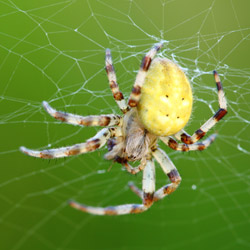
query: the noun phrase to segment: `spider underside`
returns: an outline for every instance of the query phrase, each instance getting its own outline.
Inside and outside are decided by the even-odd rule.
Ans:
[[[56,119],[73,125],[90,126],[101,126],[105,127],[94,136],[85,142],[66,147],[38,151],[20,147],[21,151],[30,156],[50,159],[54,158],[58,158],[81,154],[97,150],[107,143],[108,153],[106,153],[105,158],[122,164],[130,174],[136,174],[143,170],[142,190],[136,187],[133,183],[129,183],[131,190],[141,198],[143,204],[129,204],[106,207],[94,207],[86,205],[73,201],[68,202],[71,206],[79,210],[93,214],[100,215],[117,215],[133,213],[140,213],[145,211],[156,201],[161,199],[175,191],[181,182],[181,178],[175,166],[165,152],[158,147],[157,142],[160,139],[169,147],[174,150],[182,151],[199,150],[204,150],[214,141],[216,134],[212,135],[205,140],[198,142],[227,112],[227,105],[221,81],[216,71],[214,71],[214,76],[218,91],[219,107],[218,111],[209,119],[191,136],[182,129],[176,133],[169,136],[160,136],[153,133],[146,129],[139,116],[137,107],[140,101],[142,89],[146,77],[152,61],[158,50],[162,47],[162,43],[154,45],[152,49],[147,53],[143,59],[127,104],[118,86],[112,61],[110,49],[106,49],[106,71],[108,76],[109,84],[115,100],[124,116],[111,114],[107,115],[87,116],[85,117],[55,110],[47,102],[43,102],[44,107],[47,112]],[[155,170],[154,159],[158,162],[164,173],[168,176],[170,183],[155,191]],[[139,166],[133,167],[128,163],[132,161],[140,161]],[[176,140],[183,141],[180,143]]]

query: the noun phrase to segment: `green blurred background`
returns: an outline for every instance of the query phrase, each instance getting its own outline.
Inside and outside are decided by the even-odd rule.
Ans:
[[[1,137],[0,164],[1,173],[0,178],[0,249],[22,250],[37,249],[77,250],[82,249],[250,249],[249,183],[250,137],[250,100],[249,33],[250,22],[249,15],[250,1],[246,0],[188,0],[161,0],[149,1],[141,0],[63,1],[55,0],[33,1],[0,1],[0,133]],[[93,153],[71,158],[49,161],[31,158],[20,153],[18,149],[22,145],[37,149],[62,146],[82,142],[95,134],[98,128],[81,128],[54,121],[43,109],[41,103],[44,99],[57,109],[84,115],[106,113],[119,113],[109,89],[104,67],[105,47],[111,49],[121,90],[128,97],[143,55],[154,44],[162,39],[168,41],[160,54],[178,62],[192,81],[195,100],[192,118],[186,130],[191,134],[218,109],[218,103],[212,70],[217,69],[221,76],[229,105],[229,114],[211,132],[218,132],[219,136],[215,143],[205,151],[185,153],[174,152],[160,143],[178,168],[183,180],[179,189],[172,195],[157,203],[149,210],[143,214],[114,217],[98,217],[76,211],[66,204],[69,197],[88,205],[103,206],[139,202],[138,198],[128,190],[127,183],[132,180],[140,186],[142,175],[132,176],[125,172],[120,165],[105,161],[103,157],[106,149]],[[166,178],[158,166],[157,171],[157,188],[166,183]]]

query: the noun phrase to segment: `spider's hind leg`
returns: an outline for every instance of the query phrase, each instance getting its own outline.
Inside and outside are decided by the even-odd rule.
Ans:
[[[217,72],[215,70],[214,72],[214,77],[216,84],[218,92],[219,109],[218,110],[213,116],[202,125],[199,129],[195,131],[195,133],[191,136],[188,134],[183,130],[182,130],[175,135],[176,138],[180,140],[186,144],[192,144],[196,142],[205,136],[208,131],[218,122],[227,114],[227,102],[225,96],[225,95],[221,81],[219,76]]]

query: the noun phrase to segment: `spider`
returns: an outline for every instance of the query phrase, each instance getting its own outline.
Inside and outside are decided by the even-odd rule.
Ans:
[[[218,92],[219,110],[190,136],[183,129],[190,117],[192,109],[192,90],[188,79],[179,66],[167,58],[154,58],[164,43],[154,45],[144,57],[134,83],[129,99],[127,104],[119,89],[112,61],[111,52],[107,48],[105,60],[107,76],[114,99],[122,112],[123,116],[113,114],[90,116],[85,117],[56,110],[44,101],[43,105],[46,111],[54,118],[70,124],[84,126],[100,126],[107,127],[100,130],[96,135],[85,142],[65,147],[37,151],[21,147],[22,152],[30,156],[51,159],[72,156],[94,151],[102,147],[107,143],[108,152],[104,157],[108,160],[112,160],[123,165],[129,173],[136,174],[143,170],[142,191],[132,183],[129,183],[130,189],[141,198],[143,204],[128,204],[104,207],[95,207],[86,205],[73,201],[68,201],[71,207],[89,213],[99,215],[118,215],[144,212],[156,201],[160,200],[175,191],[181,182],[181,178],[175,166],[165,152],[158,147],[157,141],[161,140],[171,149],[180,151],[199,150],[204,150],[214,141],[216,134],[212,135],[203,141],[197,142],[220,120],[227,114],[227,104],[221,81],[217,72],[213,71]],[[164,173],[168,176],[170,183],[155,191],[155,168],[154,159],[158,162]],[[128,162],[141,161],[137,167],[132,167]]]

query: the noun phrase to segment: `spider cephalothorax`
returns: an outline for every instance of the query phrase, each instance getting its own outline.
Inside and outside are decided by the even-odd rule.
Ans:
[[[219,110],[191,136],[186,133],[183,129],[191,115],[193,98],[189,80],[179,66],[170,60],[165,58],[157,58],[153,59],[157,52],[162,47],[162,43],[156,45],[144,56],[127,105],[118,86],[111,56],[110,50],[106,49],[106,69],[111,90],[118,105],[124,116],[114,115],[87,116],[85,117],[55,110],[47,102],[43,102],[44,107],[49,114],[60,121],[75,125],[88,126],[101,126],[108,127],[99,131],[96,135],[85,142],[66,147],[37,151],[21,147],[21,151],[31,156],[43,158],[58,158],[81,154],[88,152],[94,151],[103,146],[107,143],[108,151],[105,155],[106,159],[115,161],[122,164],[130,174],[135,174],[143,170],[143,175],[142,190],[138,189],[134,184],[129,184],[131,190],[137,194],[142,200],[142,204],[128,204],[111,207],[95,207],[89,206],[72,201],[68,202],[71,206],[79,210],[90,213],[100,215],[118,215],[132,213],[140,213],[146,210],[156,201],[157,201],[174,192],[182,180],[176,168],[165,152],[158,148],[157,141],[158,139],[162,140],[165,144],[174,150],[182,151],[197,150],[203,150],[209,146],[214,140],[217,135],[213,134],[204,141],[198,142],[227,112],[227,105],[222,85],[216,71],[214,71],[214,76],[218,92],[219,106]],[[164,172],[168,177],[171,183],[166,185],[155,191],[155,170],[154,159],[158,162]],[[128,162],[140,161],[139,167],[132,167]],[[183,142],[181,143],[177,142],[174,138]]]
[[[143,126],[139,119],[137,109],[132,109],[124,115],[123,123],[121,126],[121,135],[115,139],[110,138],[107,143],[113,145],[109,149],[110,152],[105,155],[105,158],[109,160],[113,159],[117,162],[122,163],[126,163],[129,161],[134,161],[141,160],[146,163],[146,159],[150,153],[150,150],[156,143],[157,136],[148,132]]]

